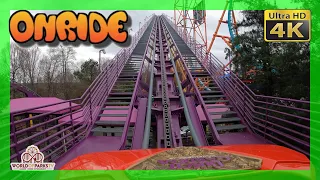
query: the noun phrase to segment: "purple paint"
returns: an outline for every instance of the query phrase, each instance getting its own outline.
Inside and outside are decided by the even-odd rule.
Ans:
[[[173,164],[169,164],[169,169],[182,169],[181,164],[182,163],[171,163]]]
[[[142,145],[142,143],[141,139],[143,139],[144,133],[144,129],[145,119],[147,108],[147,98],[141,98],[139,102],[139,105],[138,110],[133,109],[137,112],[133,114],[131,118],[131,123],[133,119],[135,122],[134,135],[132,139],[132,149],[141,149]]]

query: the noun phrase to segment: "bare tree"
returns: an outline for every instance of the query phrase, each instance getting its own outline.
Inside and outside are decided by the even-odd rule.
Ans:
[[[13,81],[17,81],[16,77],[19,72],[18,72],[21,67],[20,65],[20,61],[23,60],[22,56],[22,52],[20,47],[16,44],[15,43],[11,43],[10,46],[10,62],[11,74],[11,78]]]
[[[61,54],[62,72],[63,76],[64,97],[67,99],[69,99],[69,83],[67,81],[67,77],[70,72],[68,66],[75,58],[76,52],[73,47],[67,46],[69,47],[65,47],[61,45],[60,45],[59,49],[60,49]]]
[[[30,58],[30,54],[29,50],[24,48],[18,47],[19,48],[19,52],[18,61],[20,67],[18,75],[19,77],[20,82],[25,83],[29,83],[30,81],[29,82],[28,69],[28,65],[26,61],[28,61]]]
[[[45,96],[56,96],[62,98],[69,99],[70,95],[71,95],[70,90],[71,82],[75,82],[75,77],[73,76],[73,72],[78,69],[75,62],[74,63],[76,52],[73,47],[60,46],[55,48],[48,48],[47,52],[41,52],[40,48],[36,46],[29,48],[24,48],[15,43],[11,43],[11,53],[10,57],[11,61],[10,65],[11,69],[11,79],[20,83],[25,83],[31,86],[32,89],[37,91],[41,89],[39,85],[36,86],[36,83],[44,83],[46,88],[41,92],[44,92]],[[62,85],[56,85],[57,83]]]
[[[39,64],[39,71],[43,72],[41,73],[44,81],[47,85],[47,93],[49,96],[53,95],[54,82],[55,82],[58,75],[58,73],[60,62],[61,57],[60,59],[59,49],[57,48],[51,48],[47,50],[47,55],[42,56],[40,61]]]
[[[29,54],[29,58],[25,59],[24,67],[25,67],[27,75],[31,85],[32,89],[36,90],[34,85],[36,78],[36,72],[37,64],[39,60],[41,51],[40,50],[37,46],[35,46],[28,49],[27,49]]]

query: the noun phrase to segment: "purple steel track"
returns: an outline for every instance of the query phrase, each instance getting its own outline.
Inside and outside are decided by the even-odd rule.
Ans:
[[[26,96],[27,97],[40,97],[40,95],[38,95],[38,94],[27,87],[21,84],[17,83],[13,81],[10,82],[10,87],[14,88],[15,89],[20,92],[24,93]]]

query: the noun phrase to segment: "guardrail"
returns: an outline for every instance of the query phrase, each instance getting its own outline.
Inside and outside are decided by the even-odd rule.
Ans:
[[[120,51],[98,76],[80,98],[78,98],[57,103],[33,108],[16,111],[10,113],[10,127],[11,131],[10,136],[11,143],[10,147],[12,152],[10,158],[11,161],[21,161],[21,155],[27,146],[33,144],[38,146],[41,152],[43,152],[45,156],[45,161],[54,161],[88,136],[93,125],[99,114],[99,108],[103,105],[105,100],[110,92],[122,69],[125,63],[129,57],[151,21],[153,17],[151,17],[139,30],[132,39],[132,43],[130,47]],[[32,111],[52,106],[61,107],[56,110],[44,113],[41,113],[32,117],[22,117]],[[68,117],[69,120],[62,123],[58,123],[59,119]],[[31,121],[39,121],[39,123],[28,123]],[[78,104],[74,104],[77,102],[81,102]],[[35,143],[30,142],[35,141]]]
[[[243,122],[248,125],[250,131],[266,139],[266,141],[286,146],[310,156],[310,102],[308,101],[285,98],[259,95],[256,94],[241,81],[234,73],[230,72],[229,76],[225,76],[224,71],[224,64],[216,57],[211,53],[206,54],[206,50],[205,47],[196,46],[198,43],[190,36],[184,34],[182,28],[178,28],[175,24],[166,17],[165,17],[171,26],[179,35],[201,62],[205,64],[204,66],[211,76],[216,82],[240,116]]]

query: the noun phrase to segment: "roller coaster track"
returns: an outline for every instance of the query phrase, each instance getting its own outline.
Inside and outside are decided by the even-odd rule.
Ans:
[[[40,95],[39,95],[35,92],[26,86],[25,86],[14,81],[11,81],[10,83],[10,87],[20,92],[24,93],[26,97],[40,97]]]

